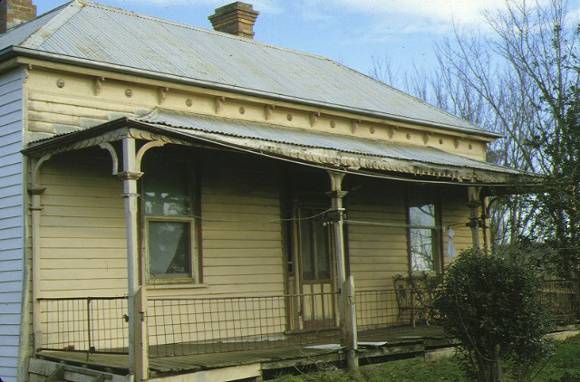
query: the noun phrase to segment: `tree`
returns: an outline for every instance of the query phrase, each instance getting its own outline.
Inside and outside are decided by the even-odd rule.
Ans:
[[[512,73],[530,85],[522,94],[526,102],[530,104],[533,115],[527,140],[517,143],[530,152],[528,161],[531,168],[545,175],[544,191],[529,199],[533,208],[537,208],[532,224],[532,232],[554,246],[557,255],[549,259],[561,276],[580,279],[580,126],[578,117],[580,97],[580,59],[576,44],[580,35],[580,25],[570,26],[566,19],[567,13],[564,0],[553,0],[545,7],[536,2],[532,8],[527,2],[508,2],[506,12],[489,14],[487,19],[498,37],[491,47],[507,62]]]
[[[498,245],[513,243],[524,237],[532,241],[540,241],[551,244],[556,251],[547,251],[546,260],[560,276],[580,279],[580,159],[579,92],[580,62],[577,45],[580,27],[567,20],[568,13],[565,0],[552,0],[548,3],[519,0],[506,1],[504,10],[486,13],[487,23],[492,31],[491,35],[467,35],[456,29],[454,37],[436,47],[438,65],[434,73],[427,74],[416,71],[403,75],[403,81],[398,83],[414,94],[478,125],[502,134],[506,137],[491,145],[489,158],[500,164],[544,175],[545,179],[539,193],[530,194],[528,189],[520,194],[501,198],[500,203],[495,203],[492,213],[494,242]],[[379,78],[386,72],[392,76],[382,76],[393,81],[393,71],[389,64],[377,67],[375,59],[374,75]]]
[[[540,284],[533,270],[519,265],[502,256],[489,256],[479,250],[472,249],[463,252],[443,276],[443,281],[436,291],[433,305],[440,323],[447,334],[460,340],[466,372],[472,374],[480,382],[496,382],[502,380],[506,365],[510,365],[510,373],[516,380],[523,381],[528,380],[534,369],[550,352],[550,344],[543,338],[549,328],[549,321],[540,297]]]

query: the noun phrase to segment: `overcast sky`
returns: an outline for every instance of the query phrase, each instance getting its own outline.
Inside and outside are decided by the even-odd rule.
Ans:
[[[280,46],[309,52],[329,57],[365,73],[369,73],[372,67],[372,59],[388,56],[394,67],[401,70],[410,65],[427,67],[434,62],[433,48],[434,44],[451,35],[454,22],[461,30],[488,33],[482,11],[501,7],[505,0],[248,0],[260,13],[255,28],[257,40]],[[211,25],[207,19],[216,7],[232,2],[228,0],[99,0],[104,4],[127,9],[144,14],[173,20],[196,26],[210,29]],[[65,2],[61,0],[35,0],[39,13],[43,13]],[[575,21],[580,21],[580,0],[568,0],[568,6]]]

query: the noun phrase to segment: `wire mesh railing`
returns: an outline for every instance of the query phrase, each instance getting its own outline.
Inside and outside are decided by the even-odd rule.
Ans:
[[[39,298],[40,310],[40,325],[41,329],[40,350],[57,350],[76,351],[92,353],[126,353],[128,346],[127,297],[82,297],[78,298]]]
[[[149,310],[148,319],[149,353],[151,357],[159,357],[227,352],[271,348],[282,346],[304,345],[339,341],[336,330],[337,326],[334,304],[337,294],[325,293],[252,297],[241,297],[152,299],[148,300]],[[294,318],[291,312],[297,313]]]
[[[150,357],[163,357],[264,349],[279,347],[340,343],[338,309],[338,294],[334,292],[274,296],[158,298],[149,299],[146,317]],[[39,299],[41,336],[39,350],[77,351],[91,353],[128,353],[127,297],[85,297],[80,298],[63,298]],[[359,333],[384,328],[434,324],[430,303],[432,297],[414,288],[387,288],[383,289],[355,291],[357,329]],[[580,299],[577,281],[550,280],[545,282],[541,292],[542,301],[558,324],[580,322]]]
[[[355,292],[355,300],[357,327],[359,332],[393,326],[407,324],[410,322],[410,316],[411,312],[399,308],[395,289],[381,289],[379,290],[364,290]]]
[[[568,324],[580,322],[580,280],[544,280],[541,295],[542,302],[546,307],[551,316],[557,324]]]
[[[418,325],[423,325],[430,326],[433,322],[432,297],[431,293],[421,288],[404,287],[372,290],[363,290],[355,292],[355,297],[357,325],[357,331],[359,332],[396,326],[404,326],[415,327]]]

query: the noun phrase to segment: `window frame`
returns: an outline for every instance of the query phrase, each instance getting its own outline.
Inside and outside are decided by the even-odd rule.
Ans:
[[[408,188],[406,193],[405,202],[406,229],[407,245],[408,268],[409,274],[420,273],[433,273],[438,274],[442,273],[444,267],[442,234],[442,220],[440,194],[434,191],[436,190],[430,190],[436,195],[434,196],[425,198],[430,202],[427,204],[433,204],[435,211],[434,217],[435,221],[435,225],[429,228],[429,226],[411,225],[411,212],[413,196],[417,194],[416,190]],[[413,259],[411,231],[414,229],[430,229],[435,236],[433,240],[433,252],[432,250],[433,269],[427,270],[413,270]],[[421,194],[429,194],[426,189]]]
[[[193,160],[179,158],[177,153],[172,153],[156,155],[150,154],[155,158],[147,158],[143,165],[144,171],[144,177],[148,175],[146,162],[153,161],[171,161],[183,167],[177,173],[186,178],[189,195],[190,215],[149,215],[145,213],[145,194],[147,190],[144,182],[140,182],[141,207],[142,237],[142,247],[144,259],[144,277],[146,285],[186,284],[197,285],[203,284],[202,275],[201,229],[200,214],[200,192],[199,175]],[[182,273],[153,275],[150,270],[150,263],[149,226],[150,222],[164,222],[187,223],[189,227],[188,234],[189,243],[186,255],[189,263],[190,273]]]

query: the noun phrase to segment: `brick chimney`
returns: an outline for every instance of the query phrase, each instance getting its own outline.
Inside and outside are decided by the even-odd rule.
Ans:
[[[214,14],[208,17],[213,26],[214,30],[252,39],[253,39],[254,35],[253,27],[259,12],[254,10],[252,5],[238,1],[221,7],[216,9]]]
[[[35,18],[36,16],[36,7],[32,2],[32,0],[0,0],[0,33],[3,33],[12,28],[20,24]]]

